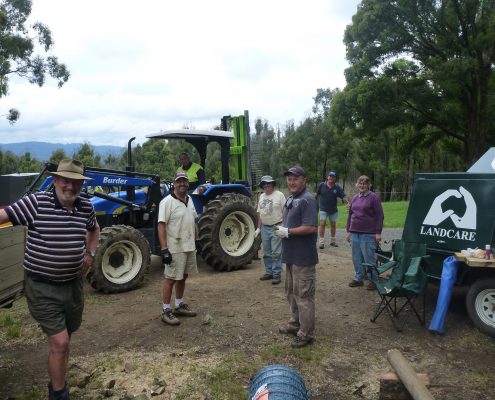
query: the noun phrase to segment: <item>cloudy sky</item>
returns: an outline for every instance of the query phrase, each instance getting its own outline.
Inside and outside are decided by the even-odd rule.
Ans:
[[[0,99],[0,114],[13,107],[20,109],[21,119],[13,126],[0,119],[0,144],[33,140],[66,143],[87,141],[93,144],[110,144],[125,146],[129,137],[136,136],[138,142],[143,142],[146,134],[185,126],[208,129],[217,125],[223,115],[238,115],[249,109],[252,123],[257,116],[267,120],[270,125],[283,127],[289,119],[297,124],[310,114],[317,88],[341,88],[346,84],[343,73],[347,65],[342,35],[357,8],[358,0],[252,0],[248,1],[222,0],[190,0],[186,1],[152,0],[131,1],[127,0],[33,0],[32,21],[42,21],[51,29],[55,43],[53,54],[69,67],[71,79],[60,90],[51,79],[41,89],[19,79],[11,79],[9,96]]]

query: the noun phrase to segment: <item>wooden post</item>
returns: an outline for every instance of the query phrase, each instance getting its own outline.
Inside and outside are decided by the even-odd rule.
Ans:
[[[413,398],[415,400],[433,400],[434,398],[423,383],[419,380],[415,371],[406,359],[402,355],[399,350],[392,349],[387,352],[387,358],[406,388]]]

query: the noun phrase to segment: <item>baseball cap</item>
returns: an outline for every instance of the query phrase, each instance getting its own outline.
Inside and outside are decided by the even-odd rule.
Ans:
[[[328,176],[336,177],[337,176],[336,172],[330,171],[332,172],[329,172]]]
[[[296,165],[288,169],[284,174],[284,176],[292,175],[297,176],[301,176],[306,177],[305,172],[302,167]]]
[[[174,181],[174,182],[180,179],[184,179],[188,180],[188,177],[186,173],[182,172],[178,172],[175,174]]]

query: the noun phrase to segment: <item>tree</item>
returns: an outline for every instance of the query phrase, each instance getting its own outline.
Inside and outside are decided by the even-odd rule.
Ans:
[[[9,86],[9,76],[16,75],[26,79],[31,83],[43,86],[47,76],[55,78],[60,88],[69,78],[69,72],[65,64],[60,63],[54,55],[41,56],[37,51],[41,45],[41,50],[48,54],[54,44],[50,29],[40,22],[36,22],[30,26],[26,26],[27,20],[31,12],[32,0],[0,0],[0,98],[7,95]],[[19,111],[15,109],[10,109],[7,115],[8,122],[13,123],[19,118]]]
[[[427,149],[433,141],[443,140],[455,151],[460,152],[468,164],[475,161],[494,140],[494,98],[490,94],[494,89],[493,68],[495,60],[495,2],[479,0],[363,0],[346,31],[344,39],[347,49],[347,57],[351,65],[346,71],[347,86],[345,90],[348,110],[347,126],[362,128],[366,127],[387,128],[400,125],[413,127],[416,144]]]

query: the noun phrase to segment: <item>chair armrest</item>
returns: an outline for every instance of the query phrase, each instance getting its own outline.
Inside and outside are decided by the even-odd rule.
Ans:
[[[415,257],[411,258],[411,261],[409,265],[405,274],[405,276],[412,277],[416,276],[418,274],[418,270],[420,267],[422,260],[429,257],[430,256],[417,256],[419,257]]]
[[[396,266],[398,262],[395,260],[391,261],[390,261],[382,265],[378,268],[378,273],[381,274]]]

